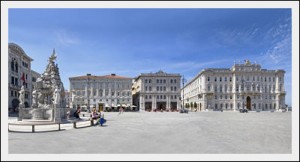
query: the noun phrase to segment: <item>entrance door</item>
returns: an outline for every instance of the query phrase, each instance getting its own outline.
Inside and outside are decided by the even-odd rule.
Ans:
[[[98,108],[98,112],[103,111],[103,106],[104,108],[103,103],[99,103],[98,105],[99,107]]]
[[[247,104],[246,105],[248,110],[251,110],[251,99],[248,95],[247,100]]]

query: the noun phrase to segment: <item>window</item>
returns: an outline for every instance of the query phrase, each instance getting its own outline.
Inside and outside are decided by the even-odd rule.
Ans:
[[[163,83],[166,83],[166,80],[164,78]]]
[[[18,78],[15,78],[15,85],[18,86]]]
[[[230,82],[232,82],[232,77],[230,77]]]
[[[225,82],[227,82],[227,77],[224,78]]]
[[[151,79],[149,79],[149,83],[151,83]]]
[[[157,83],[159,83],[159,79],[157,79]]]
[[[166,87],[164,85],[163,90],[164,91],[166,91]]]
[[[145,79],[145,83],[147,83],[147,79]]]
[[[11,70],[14,71],[14,61],[11,61]]]
[[[164,99],[166,99],[166,95],[164,95]]]
[[[152,96],[150,94],[149,99],[152,99]],[[129,99],[128,100],[129,102]]]
[[[177,91],[176,87],[174,87],[174,91]]]
[[[225,99],[227,99],[227,95],[225,95]]]
[[[149,96],[145,95],[145,99],[148,99],[148,97]]]
[[[222,81],[222,77],[220,77],[220,83]]]
[[[11,77],[11,84],[15,85],[14,84],[14,77]]]
[[[222,99],[222,95],[220,95],[220,99]]]
[[[173,80],[171,78],[170,83],[173,83]]]
[[[232,95],[230,95],[230,99],[232,99]]]
[[[220,85],[220,92],[222,92],[222,85]]]
[[[207,89],[208,89],[209,92],[210,90],[210,86],[209,84]]]
[[[157,91],[159,91],[159,87],[157,85]]]
[[[209,78],[208,76],[207,81],[210,81],[210,77]]]
[[[15,95],[14,94],[13,90],[12,92],[11,90],[11,96]]]
[[[217,99],[217,95],[215,95],[215,99]]]
[[[174,79],[174,83],[176,83],[176,79]]]
[[[217,77],[215,77],[215,83],[217,81]]]
[[[240,78],[236,77],[236,81],[240,80],[238,79]]]
[[[150,85],[149,90],[150,91],[152,91],[152,87]]]
[[[145,91],[148,91],[148,87],[146,85],[145,87]]]
[[[171,85],[171,91],[173,91],[173,87]]]
[[[177,99],[177,96],[175,94],[174,98]]]

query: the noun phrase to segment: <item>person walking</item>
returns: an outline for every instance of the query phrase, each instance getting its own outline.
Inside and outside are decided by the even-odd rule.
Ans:
[[[102,114],[99,120],[99,121],[100,126],[104,126],[103,125],[106,121],[104,118],[104,114]]]

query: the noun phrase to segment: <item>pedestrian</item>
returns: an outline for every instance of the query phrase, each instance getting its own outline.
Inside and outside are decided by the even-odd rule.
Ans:
[[[74,117],[78,119],[80,119],[79,115],[80,113],[80,107],[77,107],[76,111],[74,113]]]
[[[96,119],[100,118],[101,114],[100,112],[99,115],[96,111],[96,108],[93,108],[92,110],[91,117],[92,119]]]
[[[100,126],[104,126],[103,125],[106,121],[104,118],[104,114],[102,114],[99,120],[99,121]]]

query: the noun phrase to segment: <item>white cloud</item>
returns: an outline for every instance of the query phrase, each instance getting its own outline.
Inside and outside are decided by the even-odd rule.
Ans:
[[[66,46],[77,44],[79,43],[79,39],[73,35],[72,35],[69,33],[63,30],[58,30],[60,31],[56,31],[55,34],[57,40],[61,45]]]

